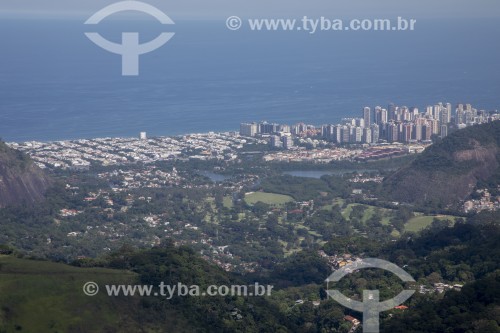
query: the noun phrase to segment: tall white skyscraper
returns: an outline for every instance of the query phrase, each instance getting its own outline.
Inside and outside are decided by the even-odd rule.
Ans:
[[[288,136],[284,136],[281,138],[282,144],[284,149],[289,149],[293,147],[293,141],[292,137],[287,135]]]
[[[255,123],[241,123],[240,126],[240,134],[241,136],[254,137],[258,132],[258,125]]]
[[[449,103],[447,103],[445,107],[447,112],[447,114],[446,123],[450,123],[451,121],[452,109],[452,105]]]
[[[434,106],[433,114],[433,118],[437,120],[440,120],[441,114],[443,108],[442,103],[440,103]]]
[[[371,123],[371,109],[369,107],[365,107],[363,110],[363,114],[364,124],[365,127],[370,127]]]
[[[383,123],[387,123],[388,121],[388,111],[386,109],[382,109],[381,112],[381,121],[382,125]]]
[[[367,128],[369,127],[363,129],[363,131],[362,142],[365,143],[369,144],[372,143],[372,133],[371,128]]]
[[[427,106],[426,109],[426,115],[431,116],[433,116],[433,106]]]
[[[380,129],[378,125],[377,124],[373,124],[371,127],[372,142],[375,143],[377,143],[379,140],[380,133]]]

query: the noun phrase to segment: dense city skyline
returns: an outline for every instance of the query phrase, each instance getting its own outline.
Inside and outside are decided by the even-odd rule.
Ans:
[[[326,124],[319,127],[302,123],[290,126],[282,124],[264,122],[256,123],[240,123],[240,136],[254,137],[258,135],[271,135],[271,146],[278,148],[284,147],[285,149],[290,146],[288,138],[292,136],[303,137],[321,137],[335,143],[356,143],[373,144],[381,142],[397,142],[406,143],[426,141],[430,142],[435,135],[441,138],[446,137],[450,131],[499,119],[499,114],[476,109],[470,104],[458,104],[454,111],[451,103],[439,103],[427,106],[423,112],[416,107],[398,106],[391,102],[386,109],[378,105],[372,110],[369,106],[364,107],[359,117],[345,118],[338,124]]]

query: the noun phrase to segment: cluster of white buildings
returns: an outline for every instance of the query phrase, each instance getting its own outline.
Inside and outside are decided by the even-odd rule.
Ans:
[[[337,161],[351,159],[362,153],[362,149],[331,148],[306,150],[305,148],[300,148],[293,150],[281,151],[267,154],[263,157],[264,161],[287,162],[304,162],[327,163],[333,161]]]
[[[476,191],[477,194],[480,195],[480,199],[472,199],[464,202],[463,209],[465,213],[476,212],[480,212],[486,210],[495,211],[500,209],[500,196],[492,196],[490,192],[486,189],[481,189]]]
[[[47,142],[8,143],[10,147],[20,150],[28,154],[41,168],[55,168],[70,169],[87,168],[94,164],[106,166],[140,162],[147,163],[165,160],[183,158],[214,159],[224,159],[229,160],[237,158],[236,150],[242,148],[244,144],[256,140],[240,137],[234,133],[216,133],[194,134],[177,137],[164,137],[149,139],[143,131],[139,139],[131,138],[104,138],[100,139]]]
[[[461,291],[463,287],[463,284],[456,284],[452,285],[440,282],[436,283],[434,283],[432,287],[421,285],[418,286],[418,292],[421,294],[431,294],[436,293],[440,294],[446,291],[450,290]]]
[[[404,144],[396,143],[394,144],[382,144],[375,146],[358,146],[351,148],[340,147],[331,145],[324,148],[319,148],[307,149],[303,147],[296,147],[293,149],[267,153],[263,156],[264,161],[285,162],[299,162],[328,163],[333,161],[352,160],[360,161],[375,160],[423,152],[428,144]]]
[[[143,188],[160,188],[180,185],[184,178],[180,176],[175,168],[171,171],[161,170],[159,167],[152,165],[138,169],[124,170],[120,169],[116,169],[112,171],[97,174],[99,178],[111,182],[112,178],[116,181],[118,179],[122,182],[119,184],[112,184],[114,191],[118,192],[130,189]]]
[[[458,104],[454,109],[450,103],[439,103],[435,105],[427,106],[425,112],[420,112],[417,107],[398,106],[391,103],[387,109],[377,106],[373,110],[369,107],[364,107],[361,118],[349,118],[343,119],[341,124],[322,126],[322,136],[336,143],[363,143],[368,144],[382,142],[398,142],[405,143],[430,141],[434,135],[443,138],[447,136],[451,130],[459,129],[500,119],[500,115],[496,113],[490,113],[484,110],[477,110],[469,104]]]
[[[382,183],[384,177],[380,176],[376,176],[370,177],[372,176],[366,176],[362,174],[356,176],[355,177],[348,180],[349,182],[356,183],[365,183],[369,182]]]
[[[322,250],[320,250],[319,252],[318,250],[318,255],[322,258],[326,259],[332,271],[337,270],[347,265],[354,264],[359,264],[362,262],[362,258],[346,253],[337,255],[337,254],[331,256],[327,254]]]
[[[381,142],[397,142],[404,143],[428,141],[432,140],[433,136],[446,137],[451,130],[488,122],[500,119],[500,114],[475,109],[469,104],[458,104],[455,108],[449,103],[440,103],[426,107],[425,112],[420,112],[417,107],[398,106],[392,103],[386,108],[377,105],[373,110],[369,107],[363,108],[361,117],[353,118],[345,118],[338,124],[329,124],[323,125],[319,128],[301,123],[292,126],[280,124],[263,122],[244,123],[240,124],[240,135],[246,137],[271,137],[271,146],[289,148],[283,143],[287,138],[304,137],[315,137],[320,136],[332,142],[340,144],[373,144]]]
[[[316,131],[313,125],[306,125],[301,123],[293,126],[264,122],[257,123],[256,122],[250,123],[240,123],[240,135],[244,137],[254,137],[269,138],[269,143],[272,148],[279,148],[290,149],[294,147],[294,137],[306,132],[309,130]]]

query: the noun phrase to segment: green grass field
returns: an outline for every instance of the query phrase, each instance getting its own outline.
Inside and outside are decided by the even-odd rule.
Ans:
[[[134,315],[133,306],[138,300],[108,297],[103,291],[105,284],[135,284],[136,276],[133,272],[94,268],[89,269],[42,261],[26,260],[8,256],[0,256],[0,332],[102,332],[112,328],[123,327],[125,332],[133,332],[137,327],[129,329],[123,326],[129,321],[126,317]],[[101,288],[99,295],[92,297],[86,296],[83,292],[83,285],[88,281],[96,282]]]
[[[293,198],[287,195],[283,195],[279,194],[262,192],[255,192],[246,194],[245,198],[245,202],[250,205],[253,205],[259,201],[267,204],[274,205],[283,205],[286,203],[294,201]]]
[[[442,215],[444,216],[417,216],[411,219],[406,223],[405,227],[405,231],[412,232],[418,232],[422,230],[431,225],[434,218],[441,219],[439,220],[444,220],[449,219],[447,220],[455,221],[456,218],[453,216],[446,216]]]
[[[362,206],[366,207],[363,215],[362,222],[365,223],[372,217],[377,209],[379,210],[382,215],[381,223],[384,225],[390,225],[390,220],[395,211],[383,208],[377,208],[372,206],[359,204],[354,203],[347,206],[342,210],[342,214],[345,219],[349,221],[353,207],[358,206]],[[447,220],[455,221],[456,217],[447,215],[433,216],[420,215],[411,219],[406,223],[405,227],[405,231],[412,232],[418,232],[422,230],[431,225],[434,218],[437,218],[441,220]],[[398,237],[399,233],[393,230],[392,236]]]
[[[229,196],[225,196],[223,199],[223,206],[229,209],[231,209],[233,206],[233,202],[231,197]]]
[[[377,209],[383,216],[383,217],[381,221],[382,224],[387,225],[389,224],[390,217],[393,211],[389,209],[381,208],[375,208],[377,207],[361,204],[350,204],[342,211],[342,215],[346,220],[350,220],[350,215],[354,206],[363,206],[366,208],[363,215],[361,222],[365,223],[371,218],[372,218],[376,211]]]
[[[350,215],[352,211],[352,208],[353,204],[350,204],[346,206],[347,207],[343,209],[341,213],[344,218],[344,219],[348,220],[350,219]]]

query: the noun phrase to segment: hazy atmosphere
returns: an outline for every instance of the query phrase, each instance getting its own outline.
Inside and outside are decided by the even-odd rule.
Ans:
[[[400,15],[421,18],[443,18],[500,17],[500,2],[495,0],[422,0],[418,1],[398,0],[354,0],[350,1],[338,0],[325,0],[295,1],[277,0],[270,1],[262,0],[247,1],[237,0],[215,0],[211,1],[197,0],[169,1],[152,0],[147,2],[169,13],[173,16],[212,19],[216,19],[229,15],[250,16],[319,15],[345,17],[374,17],[388,15]],[[88,14],[115,1],[89,0],[85,1],[49,0],[44,1],[30,0],[3,0],[0,6],[0,13],[12,13],[47,16]]]
[[[0,333],[426,333],[500,333],[500,0],[0,0]]]

